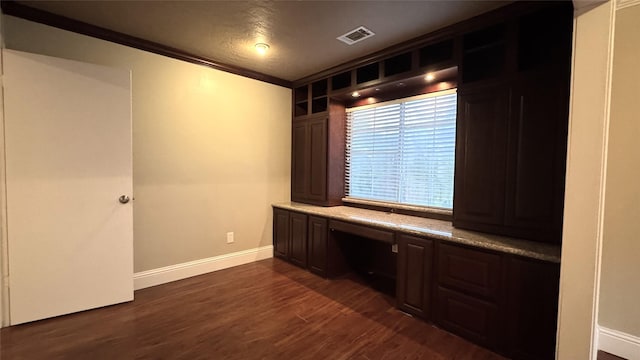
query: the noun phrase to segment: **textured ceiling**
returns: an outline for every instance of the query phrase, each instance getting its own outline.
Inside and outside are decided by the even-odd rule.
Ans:
[[[25,5],[168,46],[221,63],[241,67],[290,81],[296,80],[348,61],[424,34],[504,5],[505,1],[477,1],[19,1]],[[373,37],[350,46],[339,41],[335,38],[362,25],[376,33]],[[264,57],[257,54],[253,47],[256,42],[266,42],[272,47]]]

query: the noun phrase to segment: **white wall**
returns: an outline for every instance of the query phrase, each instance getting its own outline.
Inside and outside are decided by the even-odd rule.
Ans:
[[[640,358],[640,188],[639,184],[640,172],[640,82],[640,42],[638,38],[640,34],[640,5],[637,1],[635,6],[626,7],[616,11],[615,24],[615,36],[613,57],[610,119],[603,231],[603,240],[598,322],[600,326],[635,338],[635,349],[633,353],[616,353],[627,358]],[[602,342],[605,350],[615,353],[616,347],[607,347],[608,343]]]
[[[131,69],[133,85],[134,235],[135,272],[138,272],[268,245],[272,242],[271,202],[289,201],[290,183],[290,161],[291,97],[289,89],[215,70],[8,16],[3,16],[6,48],[116,67]],[[235,244],[226,244],[226,234],[229,230],[235,232]]]
[[[608,122],[608,103],[609,95],[613,5],[609,2],[587,9],[581,9],[576,13],[574,25],[574,53],[573,58],[568,152],[561,270],[557,359],[589,359],[593,357],[594,336],[597,314],[597,279],[602,231],[606,139]]]

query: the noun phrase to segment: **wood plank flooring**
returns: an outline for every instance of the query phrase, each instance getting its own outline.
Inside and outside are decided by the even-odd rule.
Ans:
[[[597,355],[597,359],[600,360],[625,360],[625,359],[608,353],[601,350],[599,350]]]
[[[504,359],[498,355],[396,310],[393,299],[361,284],[354,278],[326,280],[277,259],[262,261],[137,291],[133,302],[2,329],[0,333],[0,356],[2,360],[25,359],[259,359],[435,359]]]

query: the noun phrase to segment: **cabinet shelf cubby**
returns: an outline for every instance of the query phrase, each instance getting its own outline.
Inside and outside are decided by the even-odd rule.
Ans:
[[[351,86],[351,76],[352,72],[351,71],[348,71],[335,75],[331,78],[331,90],[333,91],[348,88]]]
[[[406,72],[411,70],[412,66],[412,55],[411,51],[406,53],[400,54],[387,59],[384,62],[384,76],[387,77]]]
[[[360,84],[379,79],[379,63],[375,62],[368,65],[365,65],[356,69],[356,84]]]

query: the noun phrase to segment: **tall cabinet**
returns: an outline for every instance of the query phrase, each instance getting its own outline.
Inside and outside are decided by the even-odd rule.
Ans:
[[[295,102],[292,129],[292,171],[291,196],[293,201],[325,206],[339,205],[344,194],[344,161],[345,133],[345,114],[343,105],[329,100],[327,93],[327,79],[314,83],[310,86],[306,85],[294,89],[294,98]]]
[[[571,46],[572,10],[571,4],[559,3],[465,34],[462,41],[463,55],[459,77],[454,208],[454,226],[551,243],[561,243],[561,235],[566,157]],[[480,59],[491,59],[490,65],[484,66]]]

